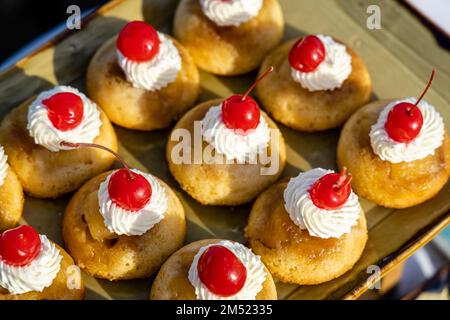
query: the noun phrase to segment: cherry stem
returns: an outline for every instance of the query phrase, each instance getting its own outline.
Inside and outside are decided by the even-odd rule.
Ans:
[[[435,69],[432,69],[432,72],[429,80],[427,85],[425,89],[417,101],[416,101],[415,105],[417,108],[417,106],[424,96],[430,87],[434,77],[435,73]]]
[[[241,100],[242,101],[244,101],[248,95],[260,81],[264,78],[275,69],[273,68],[275,67],[271,66],[258,78],[257,78],[250,88],[245,92]]]
[[[339,189],[340,189],[348,185],[350,182],[352,178],[352,176],[349,172],[348,174],[348,169],[345,167],[343,167],[341,172],[340,175],[339,179],[335,182],[334,187],[334,188]]]
[[[59,143],[61,144],[59,145],[73,148],[86,147],[90,147],[100,149],[108,152],[114,155],[116,158],[128,172],[130,177],[130,179],[134,179],[134,176],[128,165],[125,161],[119,154],[112,150],[104,146],[98,144],[90,143],[74,143],[63,141]]]

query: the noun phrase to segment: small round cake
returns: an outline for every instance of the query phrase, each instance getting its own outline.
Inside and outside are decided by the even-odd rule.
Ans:
[[[61,141],[74,142],[99,143],[117,151],[118,146],[115,131],[105,114],[91,101],[85,95],[74,88],[66,86],[57,86],[52,89],[41,93],[36,97],[28,100],[8,113],[0,125],[0,144],[4,147],[9,163],[19,179],[25,192],[33,197],[44,198],[53,198],[75,190],[91,177],[108,169],[114,162],[114,156],[95,149],[85,149],[75,150],[71,148],[62,146]]]
[[[164,182],[149,174],[138,171],[123,168],[118,170],[107,172],[93,178],[80,188],[70,201],[66,209],[63,221],[63,237],[66,247],[80,268],[94,277],[112,280],[122,280],[148,277],[159,269],[163,262],[174,252],[182,246],[185,236],[186,228],[184,209],[180,201],[173,191]]]
[[[450,141],[442,119],[434,107],[422,100],[414,110],[421,115],[421,126],[412,124],[421,130],[403,137],[403,142],[394,140],[391,135],[395,138],[402,140],[396,132],[406,132],[401,128],[410,122],[394,121],[388,121],[388,118],[395,119],[394,107],[396,111],[406,104],[413,105],[418,101],[413,98],[377,101],[369,104],[359,110],[349,119],[342,130],[338,145],[337,156],[339,166],[346,166],[353,174],[352,186],[359,195],[380,205],[392,208],[405,208],[419,204],[435,196],[448,181],[450,174]],[[395,107],[400,104],[400,108]]]
[[[286,42],[268,54],[261,66],[260,73],[270,66],[274,66],[275,73],[260,82],[256,88],[256,94],[263,107],[274,119],[295,130],[311,132],[325,130],[341,126],[356,110],[364,105],[371,99],[371,80],[367,69],[363,61],[354,51],[330,37],[323,35],[310,35],[303,38]]]
[[[18,225],[19,222],[22,215],[24,203],[24,197],[22,187],[18,178],[7,162],[7,157],[2,146],[0,146],[0,192],[1,196],[0,201],[0,232]]]
[[[330,170],[317,168],[303,173],[287,182],[281,182],[271,187],[259,196],[252,207],[246,231],[250,246],[255,253],[261,256],[263,261],[274,277],[284,282],[302,285],[310,285],[319,284],[336,278],[350,270],[359,259],[364,249],[367,239],[367,229],[365,216],[359,204],[357,195],[352,192],[349,182],[351,177],[345,170],[341,173],[334,173]]]
[[[266,54],[276,46],[282,39],[284,31],[284,20],[281,8],[277,0],[232,0],[228,1],[216,0],[181,0],[177,8],[174,21],[174,35],[189,51],[198,67],[213,74],[229,76],[243,74],[255,69],[260,65]]]
[[[198,71],[187,50],[171,37],[165,34],[158,32],[149,25],[140,21],[134,21],[127,24],[118,36],[112,38],[99,48],[90,63],[87,73],[87,90],[91,98],[102,108],[113,123],[126,128],[138,130],[154,130],[168,127],[194,104],[200,92]]]
[[[183,116],[173,129],[168,141],[166,155],[170,171],[183,189],[196,200],[205,205],[237,205],[249,202],[253,199],[262,191],[276,181],[284,169],[286,158],[285,144],[281,133],[274,122],[264,113],[260,111],[255,101],[249,97],[245,98],[251,105],[243,106],[240,101],[242,95],[235,95],[223,101],[219,99],[207,101],[198,105]],[[246,129],[245,119],[253,119],[253,129]],[[224,110],[228,110],[230,121],[223,122]],[[241,122],[232,122],[235,118],[243,117]],[[238,129],[241,124],[243,130]]]
[[[31,226],[22,226],[5,231],[0,237],[0,300],[77,300],[84,299],[84,285],[79,268],[75,266],[71,257],[60,247],[52,242],[44,235],[39,235]]]
[[[153,283],[149,299],[156,300],[277,300],[276,288],[271,275],[258,256],[254,255],[251,250],[239,243],[227,240],[209,239],[194,242],[178,250],[163,264]]]

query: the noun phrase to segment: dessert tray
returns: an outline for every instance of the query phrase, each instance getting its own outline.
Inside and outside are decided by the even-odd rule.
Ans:
[[[444,120],[446,127],[450,127],[450,69],[450,54],[436,44],[430,32],[418,23],[410,13],[398,3],[389,1],[349,1],[343,0],[301,1],[280,0],[286,22],[284,39],[291,39],[311,32],[329,34],[348,43],[366,62],[373,81],[373,100],[415,95],[423,88],[429,71],[434,67],[439,71],[434,84],[427,96],[427,100],[437,107]],[[114,0],[82,20],[82,30],[69,30],[57,36],[43,47],[0,75],[0,118],[29,97],[58,83],[71,85],[85,92],[85,79],[87,66],[96,49],[131,20],[145,20],[163,32],[170,34],[177,0]],[[367,218],[369,238],[362,257],[351,270],[339,278],[319,285],[299,286],[277,282],[278,299],[356,299],[380,278],[430,240],[450,222],[450,182],[433,199],[415,207],[399,210],[383,208],[363,199],[361,203]],[[201,239],[220,238],[245,242],[244,230],[252,204],[234,207],[214,207],[201,205],[186,194],[170,174],[165,158],[165,149],[170,129],[147,132],[133,131],[115,127],[120,143],[119,152],[131,166],[152,173],[165,181],[175,190],[185,206],[188,224],[185,244]],[[286,141],[287,164],[282,176],[287,177],[315,167],[336,168],[336,147],[340,130],[330,130],[313,134],[297,132],[278,124]],[[72,194],[53,200],[44,200],[26,197],[23,222],[31,225],[57,243],[63,245],[61,238],[61,220],[65,207]],[[84,274],[87,299],[148,299],[153,279],[112,282],[93,278]],[[201,88],[200,101],[228,96],[247,89],[255,78],[256,72],[238,77],[218,77],[200,70]],[[367,7],[375,2],[381,7],[382,30],[371,30],[366,27]]]

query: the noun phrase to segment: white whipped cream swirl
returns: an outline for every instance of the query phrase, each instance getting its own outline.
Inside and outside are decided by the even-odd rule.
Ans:
[[[404,102],[415,104],[417,100],[414,98],[406,98],[401,100],[391,102],[382,110],[376,123],[371,127],[370,136],[371,145],[373,150],[381,159],[392,163],[409,162],[421,159],[433,154],[435,150],[442,145],[444,138],[444,123],[442,118],[432,105],[423,100],[419,103],[418,107],[422,114],[423,120],[423,125],[419,133],[414,140],[408,143],[398,142],[390,138],[385,128],[385,124],[387,120],[390,110],[399,103]]]
[[[124,56],[119,50],[116,50],[118,62],[125,74],[127,81],[131,83],[133,87],[153,91],[159,90],[176,80],[177,77],[182,65],[181,57],[173,42],[162,33],[158,32],[158,36],[160,40],[159,51],[151,60],[142,62],[133,61]]]
[[[114,203],[111,199],[108,192],[108,186],[112,173],[101,183],[98,192],[98,200],[100,212],[104,219],[105,226],[111,231],[119,235],[125,235],[130,236],[143,234],[149,230],[163,219],[168,206],[168,198],[165,189],[155,177],[147,173],[142,172],[133,168],[132,171],[143,176],[149,183],[152,189],[150,200],[140,211],[131,211],[123,209]]]
[[[8,169],[7,156],[2,146],[0,146],[0,186],[2,186],[7,175]]]
[[[52,89],[47,91],[41,92],[35,100],[30,105],[28,111],[28,122],[27,126],[30,136],[34,138],[35,143],[44,147],[53,152],[57,152],[61,150],[70,150],[74,148],[59,145],[63,141],[75,143],[77,142],[88,143],[92,143],[99,134],[102,123],[100,117],[100,113],[95,103],[88,98],[76,89],[68,86],[57,86]],[[42,101],[49,98],[54,95],[62,92],[68,92],[76,94],[81,98],[83,105],[83,117],[81,123],[76,127],[70,130],[62,131],[54,127],[48,116],[48,112]]]
[[[333,90],[341,87],[344,81],[348,78],[352,71],[351,60],[351,55],[347,53],[345,46],[333,40],[331,37],[323,35],[316,35],[322,42],[325,48],[325,58],[313,72],[302,72],[292,67],[291,68],[291,75],[294,81],[298,82],[304,88],[310,91],[329,90]]]
[[[357,196],[352,190],[345,204],[337,209],[329,210],[319,208],[312,202],[309,191],[316,181],[326,174],[333,173],[333,171],[320,168],[316,168],[300,174],[296,178],[291,178],[284,192],[284,197],[285,207],[292,221],[302,229],[307,229],[310,235],[326,239],[329,238],[340,238],[342,235],[350,232],[352,227],[357,224],[361,210]]]
[[[263,0],[230,0],[226,1],[220,0],[200,0],[200,5],[203,13],[218,26],[237,26],[248,21],[253,17],[257,16],[263,4]]]
[[[33,291],[42,292],[47,287],[51,286],[61,267],[61,263],[62,257],[59,251],[53,243],[49,241],[45,235],[40,235],[41,245],[41,250],[38,256],[27,265],[23,266],[13,266],[6,263],[0,259],[0,286],[8,290],[10,294],[21,294]]]
[[[229,160],[237,160],[240,164],[250,160],[263,153],[268,146],[270,139],[270,129],[262,114],[260,117],[260,121],[257,127],[253,130],[245,135],[240,134],[231,129],[227,128],[222,119],[222,105],[221,105],[211,107],[206,114],[202,122],[202,129],[203,139],[212,145],[219,154],[223,154]]]
[[[189,281],[195,289],[197,300],[255,300],[258,293],[262,290],[264,282],[266,278],[266,274],[264,266],[261,260],[260,256],[254,254],[250,249],[239,243],[227,240],[223,240],[218,243],[207,245],[199,249],[198,253],[195,256],[189,270],[188,277]],[[244,285],[239,292],[231,296],[226,297],[217,295],[210,291],[202,282],[198,273],[198,262],[205,250],[212,246],[218,246],[216,245],[225,247],[235,254],[245,267],[247,272],[246,279]]]

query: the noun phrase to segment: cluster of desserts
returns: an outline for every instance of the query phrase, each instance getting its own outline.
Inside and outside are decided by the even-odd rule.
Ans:
[[[367,68],[359,56],[344,44],[326,35],[308,35],[279,45],[284,32],[284,19],[277,0],[181,0],[174,19],[174,39],[142,21],[129,22],[119,34],[100,47],[92,59],[87,71],[87,96],[73,87],[60,85],[31,98],[10,112],[0,124],[0,243],[0,299],[80,299],[84,297],[84,285],[68,286],[69,268],[75,264],[90,275],[110,281],[143,278],[157,273],[151,289],[150,299],[277,299],[277,294],[272,275],[281,281],[303,285],[318,284],[338,277],[351,269],[361,256],[368,238],[366,220],[358,199],[363,197],[385,207],[403,208],[419,204],[431,198],[444,186],[450,175],[450,144],[443,120],[434,107],[422,99],[433,78],[419,99],[411,98],[371,102],[371,81]],[[196,241],[185,246],[186,220],[183,205],[174,191],[163,181],[151,174],[131,168],[117,153],[118,143],[112,123],[130,129],[148,131],[168,127],[178,119],[170,137],[181,129],[192,134],[198,121],[202,124],[201,153],[209,148],[229,162],[179,163],[172,158],[177,139],[169,139],[166,150],[169,169],[182,188],[203,205],[240,205],[254,200],[246,229],[249,247],[233,241],[217,239]],[[271,117],[294,130],[312,132],[343,126],[337,152],[339,172],[315,167],[287,181],[277,182],[286,164],[286,148],[281,132]],[[23,212],[24,194],[40,198],[54,198],[76,190],[65,211],[62,232],[66,251],[28,225],[17,226]],[[247,92],[194,105],[200,92],[198,67],[217,75],[239,75],[261,67],[258,78]],[[250,156],[269,153],[278,166],[271,174],[261,174],[261,169],[271,164],[259,160],[250,162]],[[266,114],[249,94],[255,86],[256,95]],[[116,159],[123,165],[121,169],[108,171]],[[188,145],[187,153],[194,153],[194,145]]]

